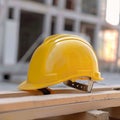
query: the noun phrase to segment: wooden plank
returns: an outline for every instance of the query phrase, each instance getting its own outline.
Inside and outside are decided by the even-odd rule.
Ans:
[[[1,91],[0,94],[0,98],[7,98],[20,97],[26,96],[37,95],[43,95],[42,92],[38,91],[40,92],[36,91],[29,91],[31,92],[25,91]]]
[[[106,111],[108,111],[110,115],[110,117],[116,119],[120,119],[120,106],[118,107],[114,107],[106,109]]]
[[[48,95],[32,96],[23,97],[7,98],[1,98],[0,101],[0,112],[4,112],[25,109],[33,109],[40,107],[40,108],[43,107],[61,106],[64,105],[75,104],[80,103],[82,105],[86,103],[86,102],[90,102],[90,106],[94,104],[94,102],[98,101],[102,103],[102,102],[106,100],[109,101],[109,100],[113,101],[113,103],[117,100],[120,99],[120,91],[115,91],[115,90],[113,91],[106,91],[90,93],[78,94],[56,94]],[[102,106],[103,108],[106,107],[113,107],[117,105],[115,104],[109,104],[111,105],[104,104],[106,105]],[[89,110],[85,104],[86,108],[85,111]],[[117,103],[118,106],[120,103]]]
[[[25,120],[43,118],[52,117],[56,116],[65,115],[76,113],[83,112],[90,110],[101,109],[105,108],[116,107],[120,106],[120,95],[119,86],[115,87],[111,86],[113,87],[108,87],[103,89],[103,87],[101,88],[93,88],[95,89],[91,92],[93,93],[87,93],[79,91],[80,90],[71,89],[65,88],[67,89],[54,89],[54,93],[53,91],[52,94],[48,95],[42,95],[42,93],[37,91],[33,91],[29,92],[25,91],[20,91],[0,92],[0,120],[11,120],[15,119],[20,120]],[[117,88],[119,90],[113,90]],[[109,90],[110,91],[105,91],[105,90]]]
[[[35,119],[38,120],[109,120],[109,113],[104,111],[98,110],[93,110],[89,111],[80,113],[71,114],[69,115],[65,115],[54,117],[45,118],[41,119]]]
[[[100,109],[109,107],[114,106],[120,106],[120,97],[119,99],[109,100],[111,99],[105,100],[101,100],[93,101],[95,100],[88,102],[76,103],[70,104],[66,104],[53,106],[43,107],[39,107],[35,106],[34,108],[28,109],[17,110],[6,112],[4,112],[0,113],[0,119],[3,120],[22,120],[20,119],[25,120],[41,118],[51,117],[55,116],[66,115],[75,113],[82,112],[90,110]],[[21,117],[18,117],[19,116]]]
[[[86,112],[85,116],[83,115],[84,116],[80,118],[83,120],[109,120],[109,113],[104,111],[98,110],[94,110]]]
[[[76,94],[54,94],[48,95],[32,96],[23,97],[7,98],[1,98],[0,101],[0,112],[2,112],[14,110],[24,109],[29,108],[40,107],[53,106],[57,105],[70,104],[82,102],[86,102],[88,101],[90,102],[98,100],[107,100],[117,98],[115,99],[120,98],[120,91],[115,91],[116,90],[112,91],[106,91],[90,93]]]
[[[0,98],[7,98],[20,97],[27,96],[36,95],[34,96],[39,95],[43,95],[43,93],[42,92],[37,90],[32,90],[34,91],[30,90],[32,91],[1,91],[0,94]],[[54,94],[54,91],[48,88],[51,92],[51,94]]]
[[[42,92],[35,90],[37,91],[1,91],[0,94],[0,98],[17,97],[25,96],[38,95],[42,95]],[[65,93],[67,94],[76,93],[74,94],[79,93],[85,93],[82,91],[71,88],[67,87],[68,88],[51,88],[53,89],[52,94],[64,94],[62,93],[66,94]],[[110,90],[108,91],[116,89],[120,89],[120,85],[115,85],[113,86],[107,86],[95,87],[92,91],[92,92],[103,91],[107,91]]]

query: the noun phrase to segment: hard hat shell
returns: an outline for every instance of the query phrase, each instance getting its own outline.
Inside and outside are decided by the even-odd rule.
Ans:
[[[97,59],[92,47],[89,43],[78,36],[77,35],[61,34],[58,34],[50,36],[44,40],[43,44],[38,47],[35,51],[31,59],[28,71],[27,80],[20,84],[19,89],[24,90],[31,90],[43,88],[69,80],[75,81],[75,80],[85,76],[90,77],[92,80],[97,81],[102,80],[102,79],[99,72]]]

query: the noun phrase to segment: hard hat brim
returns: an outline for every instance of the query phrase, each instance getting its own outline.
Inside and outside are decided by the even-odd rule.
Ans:
[[[26,79],[25,81],[21,83],[18,87],[20,90],[33,90],[37,88],[37,86],[33,84],[28,83]],[[38,87],[39,89],[39,86]]]

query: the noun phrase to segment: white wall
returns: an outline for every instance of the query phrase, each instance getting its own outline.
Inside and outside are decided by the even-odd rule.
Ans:
[[[0,27],[0,63],[2,63],[2,50],[3,38],[3,28],[1,24]]]
[[[3,59],[3,64],[7,65],[11,65],[16,63],[17,61],[17,37],[18,39],[17,32],[17,22],[13,20],[8,20],[6,21],[5,32],[5,36],[4,49],[3,56],[4,54]]]
[[[4,30],[5,24],[7,13],[7,7],[6,0],[0,0],[0,64],[2,64],[3,58],[2,60],[3,55],[3,51],[4,37]]]

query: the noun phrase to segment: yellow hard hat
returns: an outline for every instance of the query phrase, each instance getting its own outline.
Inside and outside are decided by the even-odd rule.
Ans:
[[[99,72],[97,59],[92,47],[89,43],[78,36],[77,35],[63,34],[58,34],[50,36],[44,40],[43,44],[40,45],[35,51],[30,62],[28,73],[27,80],[20,84],[19,89],[22,90],[33,90],[38,89],[45,88],[49,86],[57,84],[62,82],[66,82],[66,81],[71,80],[72,83],[75,83],[75,81],[79,79],[83,79],[85,80],[89,78],[92,80],[90,81],[97,81],[102,80],[102,79]],[[76,83],[76,86],[76,87],[74,86],[76,89],[77,85]],[[72,86],[72,85],[69,84],[69,86]],[[70,81],[67,83],[68,84]]]

